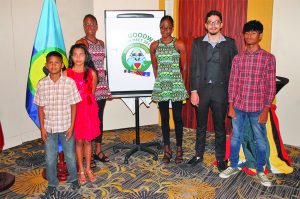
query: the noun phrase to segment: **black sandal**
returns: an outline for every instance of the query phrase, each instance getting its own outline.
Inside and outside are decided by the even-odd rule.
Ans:
[[[183,161],[183,154],[182,147],[177,147],[177,153],[175,159],[175,163],[178,164],[182,163]]]
[[[92,169],[97,167],[96,163],[93,157],[91,157],[90,166]],[[86,161],[85,157],[83,157],[83,161]]]
[[[164,155],[162,159],[162,162],[165,163],[170,163],[170,161],[172,157],[172,151],[166,151],[165,150]]]
[[[93,154],[94,159],[102,162],[109,162],[110,161],[108,157],[101,151],[102,152],[100,152],[97,154]],[[102,154],[102,158],[100,158],[100,154]]]
[[[96,163],[94,159],[91,159],[90,166],[92,169],[97,167]]]

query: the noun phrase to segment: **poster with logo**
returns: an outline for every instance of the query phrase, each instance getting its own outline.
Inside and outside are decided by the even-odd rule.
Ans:
[[[113,96],[142,96],[146,94],[151,94],[155,80],[150,57],[150,44],[161,37],[159,27],[160,19],[165,15],[164,11],[105,11],[106,42],[107,56],[106,54],[108,79],[109,86]]]

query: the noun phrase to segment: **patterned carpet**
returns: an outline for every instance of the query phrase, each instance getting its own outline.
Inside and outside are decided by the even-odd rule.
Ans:
[[[159,151],[159,161],[154,161],[151,156],[143,152],[138,152],[129,158],[129,164],[124,164],[124,155],[127,150],[121,150],[114,154],[112,148],[115,144],[120,142],[131,143],[135,136],[134,129],[125,129],[121,130],[109,131],[104,133],[104,147],[105,152],[112,160],[108,163],[103,163],[97,162],[97,167],[93,170],[98,180],[94,183],[88,183],[83,186],[79,192],[69,191],[69,184],[61,183],[54,198],[145,198],[149,199],[170,198],[227,198],[300,198],[300,148],[290,146],[286,146],[288,152],[293,161],[294,173],[287,175],[281,174],[277,175],[269,174],[267,176],[273,180],[273,186],[269,188],[263,187],[258,181],[255,176],[248,175],[242,172],[228,179],[222,179],[218,177],[218,172],[217,168],[213,166],[214,156],[214,134],[209,133],[207,139],[207,144],[204,162],[193,168],[189,168],[184,164],[176,165],[173,158],[170,164],[163,164],[161,161],[163,151]],[[42,174],[43,167],[45,167],[43,145],[41,138],[4,151],[0,156],[0,171],[8,172],[15,175],[16,179],[15,183],[10,189],[0,193],[0,198],[41,198],[47,186],[47,181],[43,179]],[[194,155],[195,130],[184,128],[184,140],[183,145],[185,162]],[[145,142],[155,140],[161,140],[160,128],[157,125],[141,127],[141,142]],[[171,141],[174,148],[175,138],[174,131],[171,134]],[[158,150],[154,146],[153,150]]]

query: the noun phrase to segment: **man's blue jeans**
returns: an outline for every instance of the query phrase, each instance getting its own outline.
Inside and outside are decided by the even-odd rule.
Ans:
[[[58,145],[58,136],[62,145],[65,159],[65,160],[67,164],[68,174],[69,172],[68,181],[69,182],[73,182],[77,180],[77,171],[75,153],[75,142],[73,134],[72,136],[68,142],[66,142],[66,139],[65,132],[61,132],[63,133],[48,133],[48,138],[45,144],[46,162],[46,174],[48,181],[48,186],[55,187],[58,185],[57,171],[57,167]]]
[[[257,172],[263,172],[264,168],[263,168],[266,163],[266,151],[267,147],[266,132],[266,124],[262,124],[258,123],[258,119],[260,114],[261,114],[262,110],[257,112],[245,112],[240,110],[236,108],[234,108],[236,114],[236,118],[232,119],[233,130],[231,139],[230,144],[230,157],[231,167],[233,168],[237,168],[239,159],[239,153],[241,144],[243,140],[243,137],[246,117],[248,117],[254,135],[254,139],[256,143],[256,155],[257,159],[256,164],[256,168]]]

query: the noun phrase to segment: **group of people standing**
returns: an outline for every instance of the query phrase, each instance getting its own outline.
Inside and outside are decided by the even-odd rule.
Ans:
[[[262,38],[263,26],[260,22],[255,20],[247,22],[244,26],[243,31],[245,42],[245,50],[239,54],[233,39],[222,35],[222,16],[219,11],[213,10],[206,14],[205,25],[207,34],[194,40],[191,53],[190,74],[190,101],[197,109],[197,125],[195,151],[195,156],[186,163],[193,167],[202,162],[205,148],[207,118],[209,107],[212,111],[215,133],[215,153],[221,178],[226,178],[238,172],[239,151],[244,129],[245,118],[249,117],[256,141],[257,169],[259,179],[264,186],[271,186],[270,182],[263,172],[266,159],[266,131],[265,126],[268,110],[275,95],[276,72],[274,56],[258,47]],[[91,169],[91,158],[107,163],[110,159],[103,153],[101,148],[103,127],[103,113],[106,101],[111,95],[108,85],[104,65],[105,51],[104,42],[95,38],[98,28],[97,19],[91,14],[84,16],[83,25],[86,36],[78,40],[70,49],[68,69],[62,72],[63,64],[61,54],[55,51],[48,53],[46,60],[46,67],[50,74],[38,82],[34,103],[38,105],[41,136],[45,144],[48,187],[45,195],[54,195],[58,183],[56,170],[57,156],[57,138],[61,140],[69,173],[68,180],[71,184],[70,188],[76,190],[88,180],[93,183],[96,179]],[[158,103],[161,119],[164,148],[163,163],[170,163],[172,156],[172,148],[170,144],[169,105],[172,106],[176,138],[176,148],[175,164],[183,163],[183,149],[182,145],[183,135],[182,109],[183,103],[189,96],[184,83],[184,79],[187,65],[187,51],[183,41],[172,36],[174,28],[174,22],[171,16],[164,16],[160,22],[160,28],[161,38],[150,45],[150,53],[155,80],[152,96],[152,100]],[[226,144],[225,118],[227,113],[232,119],[233,129],[231,141],[230,167],[227,167],[227,160],[225,160]],[[92,156],[92,140],[95,140],[95,152]],[[86,160],[86,169],[83,163],[83,155]],[[74,147],[76,152],[76,161],[74,157]]]
[[[260,48],[259,44],[263,34],[263,25],[258,20],[253,20],[244,24],[243,31],[245,46],[244,51],[238,53],[235,41],[231,38],[225,36],[220,32],[223,26],[221,13],[215,9],[207,13],[205,21],[206,35],[194,39],[191,52],[190,71],[190,102],[196,107],[197,125],[196,135],[195,154],[187,163],[191,167],[202,162],[205,148],[208,112],[211,108],[215,134],[215,154],[220,177],[225,179],[242,169],[238,167],[239,155],[246,119],[249,118],[250,123],[256,144],[256,151],[257,163],[256,167],[257,175],[262,185],[271,187],[271,182],[264,173],[264,168],[266,161],[267,140],[266,135],[266,125],[269,109],[275,96],[276,88],[276,70],[275,57],[271,54]],[[164,147],[164,155],[162,161],[168,164],[172,157],[172,150],[170,145],[169,106],[171,102],[175,127],[177,154],[176,152],[175,163],[181,163],[183,159],[182,141],[183,135],[183,126],[181,113],[183,101],[188,98],[183,79],[186,67],[186,50],[184,42],[171,36],[175,25],[171,16],[164,16],[161,20],[160,25],[161,39],[152,43],[150,47],[151,59],[156,80],[153,91],[152,100],[158,102],[161,118]],[[233,129],[230,144],[230,168],[228,162],[225,158],[226,150],[226,138],[225,121],[227,113],[232,119]]]

